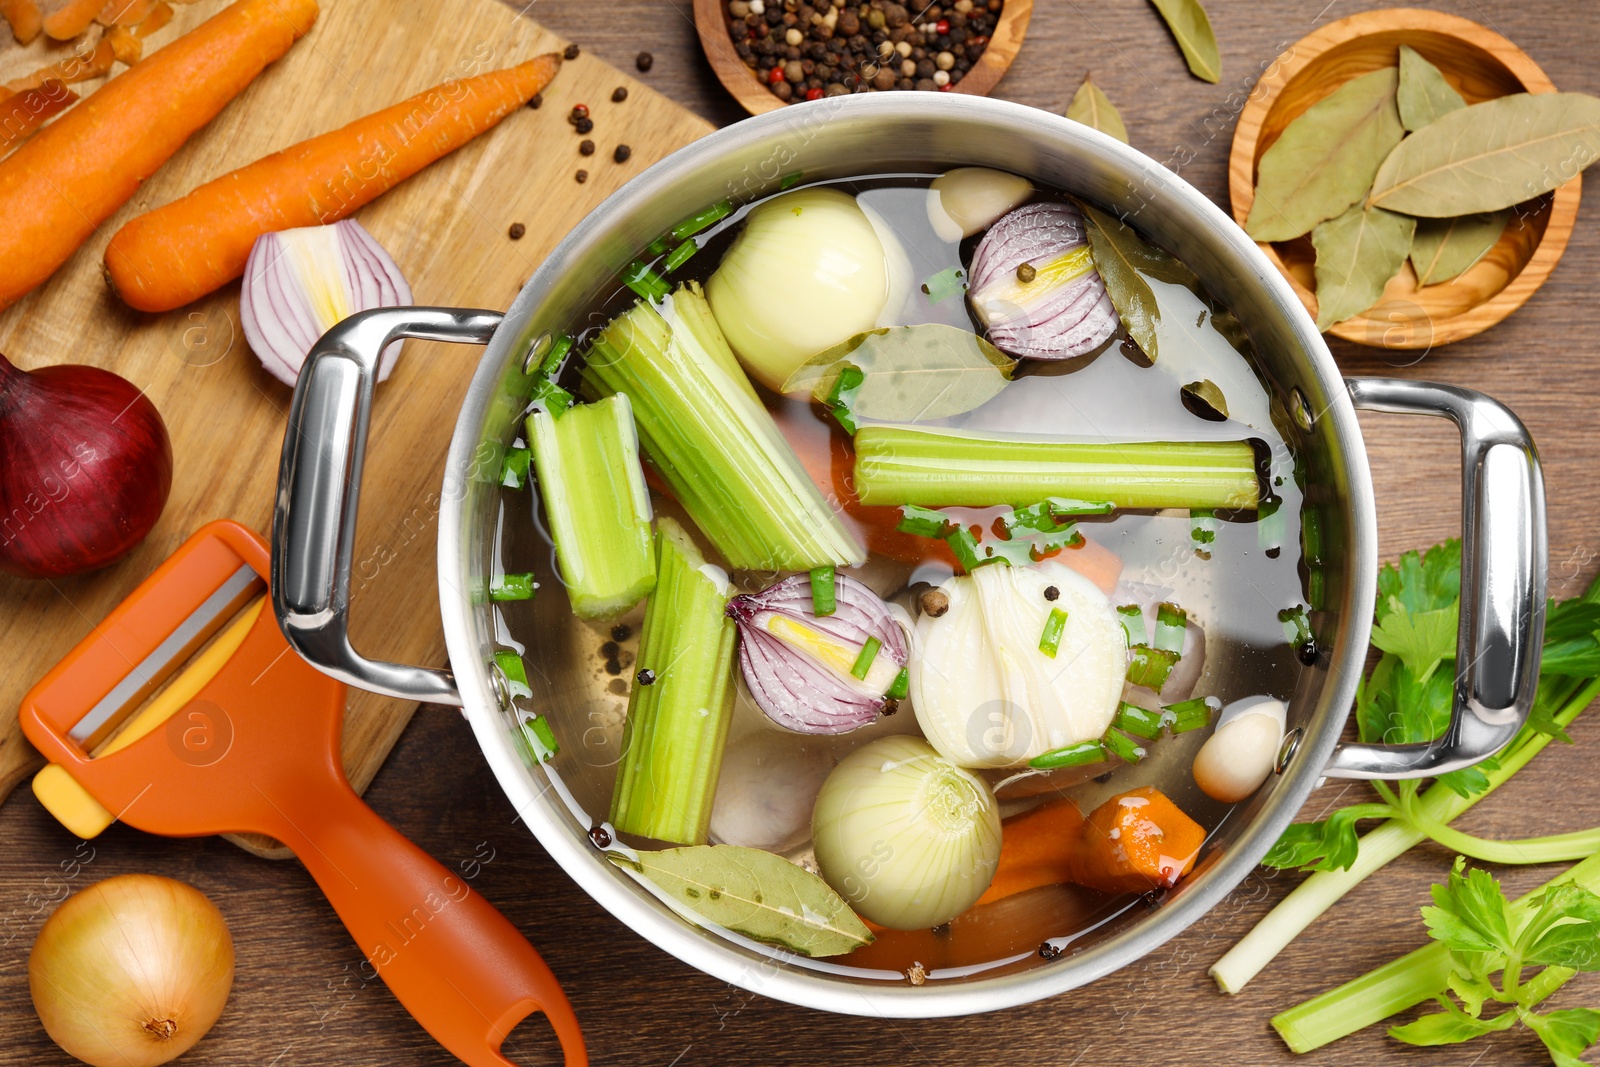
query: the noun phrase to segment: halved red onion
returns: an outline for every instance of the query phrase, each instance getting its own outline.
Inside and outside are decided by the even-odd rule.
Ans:
[[[739,661],[748,689],[757,706],[778,725],[805,734],[840,734],[872,723],[887,706],[886,692],[910,658],[908,631],[892,609],[864,584],[844,574],[835,574],[835,612],[825,616],[814,615],[810,576],[803,573],[783,580],[760,593],[733,597],[726,613],[736,621],[739,632]],[[854,678],[848,671],[829,666],[824,657],[809,653],[771,631],[773,616],[819,633],[842,649],[860,650],[871,637],[882,643],[864,680]]]
[[[1102,279],[1089,257],[1082,217],[1075,207],[1061,202],[1037,202],[1017,208],[996,221],[976,248],[969,273],[972,306],[993,344],[1009,354],[1025,358],[1060,360],[1084,354],[1104,343],[1117,330],[1118,318]],[[1017,271],[1025,264],[1036,273],[1024,283]],[[1062,270],[1063,263],[1083,266]]]
[[[247,261],[241,291],[241,322],[247,342],[270,374],[292,387],[309,352],[321,335],[343,318],[362,310],[408,304],[412,301],[411,289],[389,254],[352,218],[326,226],[308,227],[264,234],[256,242]],[[387,380],[404,342],[396,341],[385,349],[380,362],[378,380]]]

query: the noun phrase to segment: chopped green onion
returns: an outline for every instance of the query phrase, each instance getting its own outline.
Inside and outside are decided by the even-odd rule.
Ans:
[[[1134,685],[1143,686],[1157,692],[1166,684],[1167,679],[1180,657],[1177,653],[1143,644],[1136,644],[1130,649],[1132,656],[1127,672],[1127,680]]]
[[[1086,765],[1102,762],[1107,758],[1106,746],[1099,740],[1091,740],[1048,751],[1030,760],[1029,767],[1043,770]]]
[[[517,652],[506,650],[498,650],[493,653],[493,658],[507,682],[510,696],[514,698],[531,696],[532,692],[521,656]]]
[[[532,456],[531,449],[526,447],[511,447],[506,450],[502,464],[501,485],[513,489],[522,489],[527,483]]]
[[[1286,523],[1286,515],[1282,509],[1283,498],[1275,494],[1269,494],[1261,499],[1257,517],[1258,546],[1268,558],[1275,558],[1280,552],[1285,539]]]
[[[625,268],[622,274],[622,281],[639,296],[649,301],[658,302],[671,291],[671,286],[655,272],[653,268],[636,259]]]
[[[930,303],[937,304],[954,295],[965,292],[967,287],[963,279],[963,271],[956,267],[947,267],[927,279],[921,286],[921,291],[929,297]]]
[[[822,496],[756,394],[718,328],[698,284],[691,282],[673,294],[671,324],[651,305],[643,301],[605,327],[594,342],[583,372],[587,387],[598,395],[626,393],[632,402],[642,447],[673,495],[732,568],[746,570],[806,570],[826,564],[860,564],[866,555]]]
[[[1147,639],[1146,628],[1141,607],[1136,604],[1120,605],[1115,609],[1125,631],[1127,642],[1130,648],[1146,643]]]
[[[1169,721],[1171,733],[1176,736],[1208,725],[1215,710],[1214,698],[1193,698],[1175,704],[1163,706],[1163,710]]]
[[[864,680],[881,648],[882,644],[881,640],[875,636],[869,636],[864,644],[853,665],[851,671],[852,676],[859,680]]]
[[[656,257],[662,255],[667,250],[668,244],[668,235],[662,235],[650,243],[646,248],[646,253],[652,257]]]
[[[1125,701],[1120,704],[1113,722],[1114,726],[1125,732],[1146,740],[1155,740],[1159,738],[1165,721],[1162,714]]]
[[[684,241],[677,246],[667,258],[663,265],[663,270],[667,273],[671,273],[681,266],[698,251],[698,246],[692,239]]]
[[[518,746],[529,764],[547,762],[555,757],[561,750],[547,719],[543,715],[535,714],[521,719],[519,723],[519,730],[512,736],[519,742]]]
[[[1154,639],[1155,648],[1177,653],[1181,653],[1187,629],[1187,614],[1183,609],[1169,602],[1163,602],[1158,605]]]
[[[1280,611],[1276,615],[1282,625],[1287,643],[1297,648],[1313,639],[1305,605],[1297,605]]]
[[[511,574],[507,573],[491,580],[490,591],[490,599],[494,601],[519,601],[528,600],[534,597],[537,586],[531,573]]]
[[[950,531],[951,521],[941,512],[912,505],[901,507],[901,518],[895,527],[898,531],[913,535],[931,538],[942,538]]]
[[[813,606],[813,615],[819,617],[833,615],[836,609],[835,586],[835,568],[831,565],[820,567],[810,570],[810,582]]]
[[[896,700],[906,699],[909,689],[909,668],[902,668],[893,681],[885,694],[886,698]]]
[[[628,396],[618,395],[569,409],[561,418],[535,411],[527,420],[542,501],[555,544],[558,566],[574,612],[588,618],[608,616],[632,607],[655,586],[655,567],[651,531],[651,505],[638,455],[638,440]]]
[[[541,378],[536,382],[530,397],[532,401],[557,418],[564,414],[574,403],[574,398],[571,393],[547,378]]]
[[[1222,508],[1254,510],[1259,490],[1254,449],[1249,441],[1097,442],[1028,439],[893,426],[864,426],[856,436],[855,483],[862,504],[987,507],[996,505],[1031,506],[1056,495],[1110,501],[1121,508]]]
[[[1025,542],[1029,561],[1036,562],[1061,549],[1080,547],[1085,541],[1073,523],[1065,523],[1054,530],[1046,532]]]
[[[965,571],[970,572],[979,567],[997,562],[1010,562],[1004,556],[996,554],[993,545],[983,545],[981,555],[978,539],[969,528],[953,523],[952,527],[944,539],[957,561]]]
[[[803,171],[795,171],[783,176],[780,182],[780,191],[788,190],[800,182],[803,178]]]
[[[1210,559],[1210,547],[1215,541],[1220,524],[1216,518],[1214,509],[1204,508],[1192,508],[1190,512],[1191,530],[1191,539],[1195,553],[1201,559]]]
[[[865,379],[865,373],[854,364],[844,363],[840,368],[823,403],[846,432],[854,435],[858,429],[853,410],[854,399]]]
[[[1103,744],[1107,751],[1130,764],[1136,763],[1143,759],[1146,754],[1146,749],[1124,734],[1113,728],[1108,729],[1103,739]]]
[[[1046,620],[1039,642],[1039,648],[1047,656],[1054,659],[1057,655],[1067,619],[1067,613],[1060,608],[1052,608]]]
[[[568,334],[564,333],[556,338],[549,352],[538,369],[538,373],[546,377],[552,377],[559,369],[562,362],[571,350],[575,340]]]
[[[687,218],[672,227],[670,231],[671,236],[680,241],[698,233],[731,214],[734,208],[730,200],[723,199]]]
[[[657,521],[657,587],[650,597],[641,631],[638,662],[654,674],[654,684],[631,687],[620,763],[611,805],[611,821],[619,831],[679,844],[705,844],[734,698],[733,670],[736,624],[725,615],[728,589],[712,572],[688,534],[669,517]]]

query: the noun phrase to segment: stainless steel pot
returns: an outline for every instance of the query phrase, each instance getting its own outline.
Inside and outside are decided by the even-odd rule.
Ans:
[[[875,1016],[924,1017],[988,1011],[1035,1000],[1087,983],[1139,958],[1199,919],[1252,870],[1322,777],[1413,778],[1471,764],[1504,746],[1527,715],[1537,676],[1547,565],[1542,476],[1533,444],[1515,415],[1490,398],[1452,386],[1386,379],[1344,379],[1293,292],[1241,229],[1196,190],[1149,158],[1085,126],[1015,104],[967,96],[884,92],[790,106],[717,132],[647,169],[578,225],[533,275],[508,312],[406,307],[362,313],[332,329],[309,357],[294,397],[283,454],[273,534],[273,604],[287,638],[311,663],[355,686],[413,700],[461,705],[495,774],[523,821],[581,888],[650,942],[712,975],[755,992],[818,1009]],[[597,297],[599,285],[673,222],[726,195],[744,201],[775,191],[782,175],[801,170],[810,179],[961,165],[993,166],[1084,197],[1126,217],[1184,260],[1241,319],[1254,339],[1270,388],[1294,421],[1308,482],[1307,506],[1323,511],[1325,607],[1314,623],[1323,655],[1300,679],[1278,774],[1216,832],[1198,868],[1161,908],[1125,913],[1053,960],[1013,973],[932,980],[919,987],[852,976],[686,921],[605,859],[588,837],[592,821],[562,778],[563,760],[529,770],[512,742],[513,696],[494,663],[495,619],[483,591],[495,566],[498,453],[516,435],[524,400],[517,388],[523,366]],[[1361,408],[1452,418],[1463,441],[1464,557],[1457,680],[1452,727],[1438,742],[1404,747],[1339,743],[1368,645],[1378,564],[1373,489],[1355,410]],[[442,488],[438,535],[440,603],[452,671],[373,661],[350,647],[346,616],[363,453],[378,354],[399,336],[486,344],[455,428]]]

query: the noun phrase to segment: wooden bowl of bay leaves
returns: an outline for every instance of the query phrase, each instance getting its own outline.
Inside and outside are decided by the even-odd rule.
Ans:
[[[1261,78],[1238,122],[1229,160],[1232,212],[1290,281],[1322,329],[1348,341],[1383,348],[1424,349],[1475,335],[1518,309],[1545,280],[1564,251],[1579,207],[1582,168],[1600,156],[1600,98],[1559,92],[1532,60],[1504,37],[1470,20],[1421,9],[1388,9],[1354,15],[1319,29],[1283,53]]]

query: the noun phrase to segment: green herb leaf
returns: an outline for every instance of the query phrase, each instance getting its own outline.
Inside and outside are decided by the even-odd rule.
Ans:
[[[1336,811],[1326,819],[1314,822],[1291,824],[1262,860],[1263,865],[1280,868],[1298,868],[1315,871],[1347,870],[1354,862],[1359,852],[1359,840],[1356,822],[1363,818],[1387,817],[1392,814],[1385,804],[1351,805]]]
[[[1450,606],[1460,599],[1461,544],[1459,539],[1449,539],[1420,554],[1414,550],[1406,552],[1395,563],[1382,566],[1377,577],[1378,597],[1375,621],[1382,625],[1391,609],[1393,601],[1410,612],[1429,611]]]
[[[1464,1012],[1447,998],[1441,996],[1436,999],[1446,1010],[1440,1013],[1424,1016],[1407,1025],[1390,1027],[1387,1032],[1390,1036],[1409,1044],[1420,1046],[1434,1046],[1464,1042],[1488,1033],[1506,1030],[1518,1020],[1516,1012],[1508,1011],[1490,1020],[1476,1018]]]
[[[1397,104],[1402,123],[1407,131],[1415,131],[1429,124],[1446,113],[1467,106],[1465,99],[1448,83],[1438,68],[1409,46],[1401,45],[1399,49],[1399,76],[1397,94]]]
[[[1082,83],[1075,93],[1066,111],[1066,117],[1107,134],[1124,143],[1130,143],[1125,125],[1118,111],[1104,92],[1086,75]]]
[[[1509,210],[1443,219],[1425,219],[1418,222],[1413,238],[1410,254],[1419,287],[1442,283],[1458,276],[1477,263],[1498,241],[1511,217]]]
[[[1459,604],[1424,612],[1410,612],[1396,601],[1384,621],[1372,630],[1371,643],[1383,651],[1398,656],[1419,683],[1426,682],[1442,660],[1454,660],[1457,648]]]
[[[1259,160],[1255,198],[1245,228],[1257,241],[1285,241],[1308,232],[1318,223],[1339,216],[1366,194],[1381,166],[1404,135],[1395,100],[1397,70],[1386,67],[1351,80],[1290,123]]]
[[[820,402],[828,399],[841,368],[848,363],[865,375],[850,405],[855,417],[900,422],[940,419],[970,411],[994,397],[1008,384],[1016,362],[970,331],[942,324],[921,324],[875,330],[861,334],[816,356],[796,370],[784,384],[783,393],[807,390]]]
[[[1531,902],[1536,909],[1533,917],[1519,936],[1525,962],[1564,967],[1577,971],[1600,971],[1600,896],[1573,882],[1563,882],[1548,889]]]
[[[1145,278],[1146,274],[1163,281],[1185,284],[1193,277],[1186,267],[1162,250],[1148,243],[1134,230],[1119,219],[1080,202],[1093,260],[1122,323],[1129,335],[1152,361],[1158,358],[1157,330],[1161,317],[1157,300]]]
[[[1448,217],[1499,210],[1527,200],[1564,184],[1600,155],[1600,98],[1578,93],[1522,94],[1506,96],[1447,113],[1403,141],[1384,161],[1373,182],[1368,204],[1423,217]]]
[[[1489,757],[1472,766],[1444,773],[1438,776],[1437,781],[1461,797],[1471,797],[1487,791],[1490,784],[1486,772],[1500,767],[1498,762],[1494,757]]]
[[[1192,74],[1206,82],[1217,83],[1220,77],[1220,56],[1215,36],[1206,12],[1199,0],[1151,0],[1176,40]]]
[[[1547,1013],[1522,1012],[1522,1019],[1539,1037],[1546,1047],[1556,1067],[1590,1067],[1579,1058],[1600,1036],[1600,1011],[1586,1008],[1555,1010]]]
[[[1600,604],[1579,600],[1552,603],[1547,610],[1545,635],[1541,663],[1541,677],[1556,675],[1584,678],[1600,675]]]
[[[702,845],[656,851],[638,851],[633,859],[616,851],[607,853],[608,859],[649,881],[692,912],[724,928],[813,957],[840,955],[875,940],[873,934],[838,895],[819,877],[771,853],[757,849],[726,845]]]
[[[1316,224],[1311,237],[1316,251],[1315,272],[1318,308],[1316,322],[1320,331],[1369,309],[1381,299],[1386,283],[1399,272],[1409,254],[1416,223],[1411,217],[1375,208],[1363,209],[1358,203],[1336,218]]]
[[[1443,942],[1454,952],[1487,952],[1510,953],[1513,947],[1506,901],[1495,878],[1489,872],[1475,868],[1464,871],[1464,859],[1458,857],[1445,885],[1435,885],[1430,889],[1436,905],[1422,908],[1422,916],[1432,938]]]

